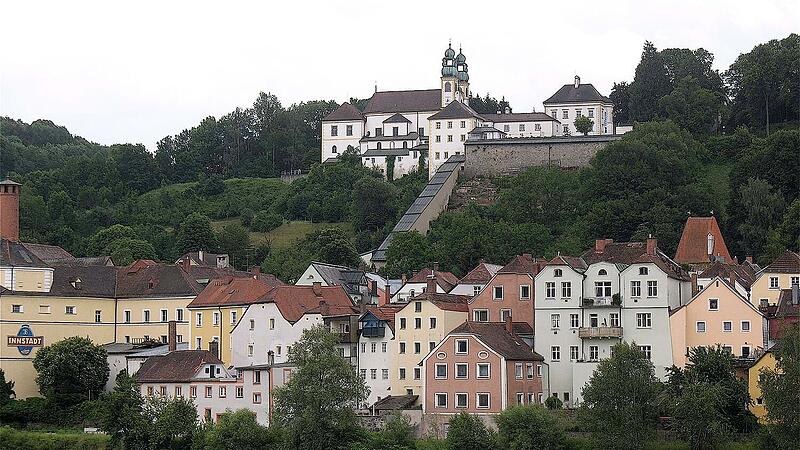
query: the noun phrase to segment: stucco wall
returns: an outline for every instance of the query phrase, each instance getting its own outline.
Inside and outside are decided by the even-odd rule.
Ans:
[[[535,138],[506,139],[479,141],[468,141],[465,146],[466,161],[464,171],[464,175],[469,178],[477,176],[494,176],[503,174],[514,173],[532,166],[544,166],[550,164],[563,167],[585,167],[594,155],[609,142],[621,138],[617,136],[574,136],[572,137]]]

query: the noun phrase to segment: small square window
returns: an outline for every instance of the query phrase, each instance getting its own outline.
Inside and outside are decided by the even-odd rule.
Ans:
[[[466,339],[456,339],[455,344],[455,353],[458,354],[467,354],[468,352],[468,340]]]
[[[466,363],[456,363],[455,366],[456,371],[455,378],[458,379],[466,379],[468,376],[468,364]]]
[[[717,299],[711,298],[713,299],[709,299],[709,310],[712,311],[718,311],[719,309],[719,300]]]
[[[706,323],[703,321],[700,321],[696,322],[696,331],[699,333],[705,333],[706,329]]]
[[[435,366],[435,379],[446,379],[447,377],[447,364],[445,363],[436,363]]]
[[[488,409],[490,406],[490,394],[488,393],[478,393],[477,392],[476,397],[477,408],[482,409]]]
[[[490,364],[488,363],[477,363],[477,378],[480,379],[486,379],[490,378]]]
[[[726,332],[732,332],[732,322],[730,321],[724,321],[723,324],[723,331]]]
[[[435,396],[435,404],[437,408],[446,408],[447,406],[447,394],[445,393],[436,393]]]
[[[467,408],[468,404],[467,405],[468,399],[468,394],[466,393],[456,393],[456,405],[454,405],[458,408]]]

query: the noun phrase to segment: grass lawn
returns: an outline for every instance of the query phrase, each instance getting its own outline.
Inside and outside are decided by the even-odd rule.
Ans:
[[[267,233],[259,232],[250,232],[249,234],[252,245],[258,245],[270,240],[273,248],[285,248],[291,245],[295,241],[316,230],[329,227],[334,227],[344,229],[348,234],[352,233],[352,225],[346,222],[338,223],[314,223],[307,221],[291,221],[284,224],[272,231]],[[236,223],[240,223],[240,218],[231,218],[212,222],[212,226],[217,231],[229,224]]]

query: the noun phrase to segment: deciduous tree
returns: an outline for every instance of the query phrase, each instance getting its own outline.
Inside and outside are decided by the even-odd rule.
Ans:
[[[78,403],[85,400],[97,398],[108,380],[109,372],[106,351],[87,338],[74,336],[43,347],[38,350],[33,360],[33,365],[37,372],[36,381],[43,395],[59,404],[66,405]]]

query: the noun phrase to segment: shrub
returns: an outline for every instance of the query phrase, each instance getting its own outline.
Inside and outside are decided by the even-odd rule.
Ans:
[[[239,212],[241,223],[242,225],[248,228],[251,226],[252,221],[255,216],[255,212],[249,208],[244,208]]]
[[[492,436],[481,419],[476,416],[462,412],[450,419],[446,440],[448,448],[452,450],[480,450],[492,448],[493,441]]]
[[[110,439],[107,435],[99,434],[67,433],[49,433],[22,431],[13,429],[9,427],[0,427],[0,450],[13,449],[40,450],[89,450],[104,449],[108,448]]]
[[[567,443],[565,434],[552,414],[544,408],[538,405],[526,405],[524,406],[515,406],[505,410],[497,418],[499,448],[513,450],[556,449],[566,448]]]
[[[556,396],[551,396],[546,399],[544,403],[547,408],[547,409],[552,410],[561,409],[563,405],[563,402]]]
[[[263,210],[257,213],[253,218],[250,225],[251,230],[259,232],[269,232],[283,224],[283,219],[280,215]]]

